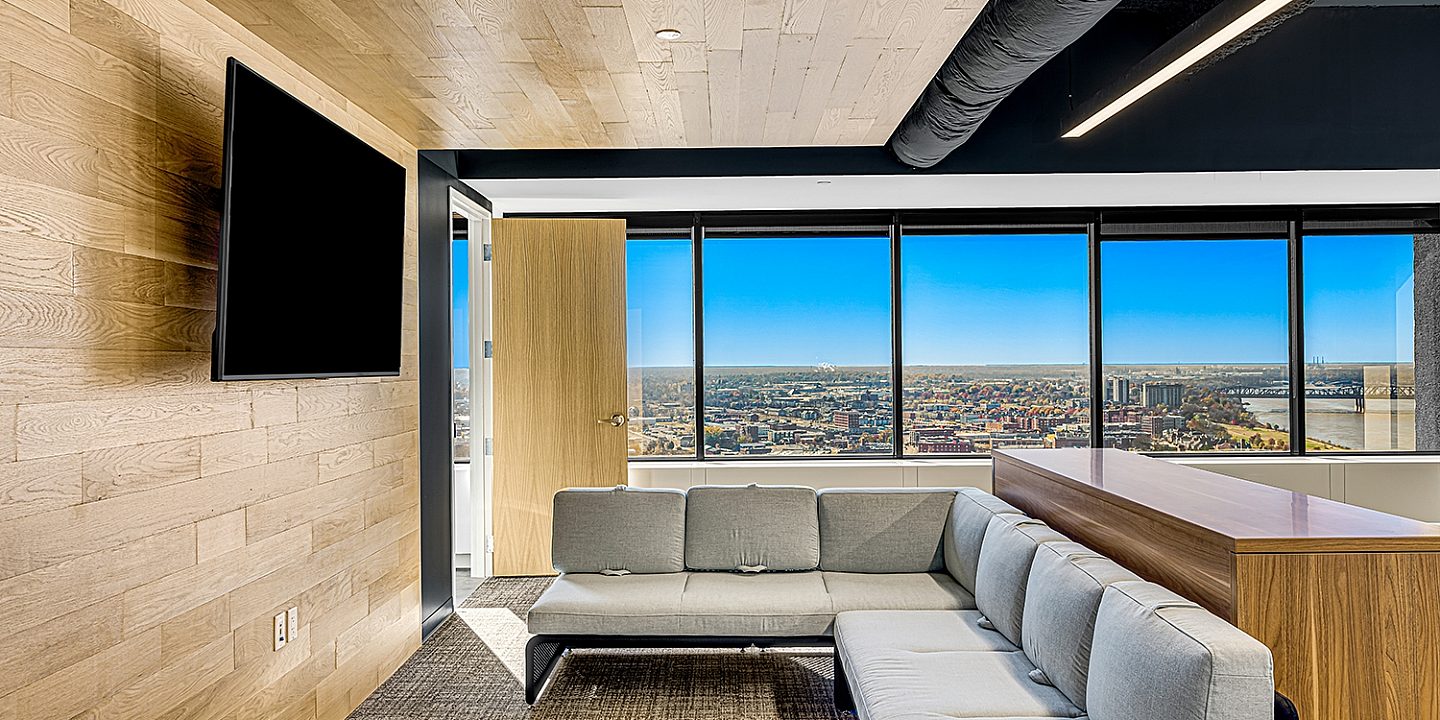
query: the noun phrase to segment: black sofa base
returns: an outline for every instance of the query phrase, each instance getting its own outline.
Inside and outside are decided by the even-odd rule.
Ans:
[[[626,649],[639,648],[662,649],[691,648],[715,648],[834,647],[834,638],[829,636],[777,637],[691,636],[548,635],[535,635],[527,642],[525,658],[525,696],[527,704],[535,703],[558,662],[567,650],[580,648],[589,649]],[[837,653],[836,660],[836,695],[838,708],[842,686],[847,702],[849,698],[849,685],[845,685]]]
[[[775,637],[688,636],[613,636],[591,635],[535,635],[527,642],[525,660],[525,698],[527,704],[534,705],[554,669],[567,650],[578,648],[603,649],[628,649],[639,648],[662,649],[689,648],[712,648],[835,647],[833,636]],[[853,713],[856,709],[841,656],[837,649],[834,656],[834,705],[838,711]],[[1299,720],[1292,702],[1277,691],[1275,697],[1275,720]]]

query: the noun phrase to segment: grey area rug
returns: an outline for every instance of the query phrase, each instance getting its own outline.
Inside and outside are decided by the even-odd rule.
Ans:
[[[547,578],[502,578],[486,580],[399,670],[349,716],[357,720],[495,719],[558,720],[716,720],[735,718],[750,720],[831,720],[854,717],[833,710],[833,669],[830,651],[809,649],[789,651],[685,650],[577,650],[561,661],[545,693],[533,708],[523,702],[523,683],[524,613],[551,581]]]

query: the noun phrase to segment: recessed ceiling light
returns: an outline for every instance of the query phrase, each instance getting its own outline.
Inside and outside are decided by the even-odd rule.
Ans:
[[[678,40],[682,37],[682,33],[676,29],[667,28],[656,31],[655,35],[658,39],[668,41]]]
[[[1080,137],[1101,124],[1194,64],[1217,50],[1291,3],[1294,0],[1263,0],[1247,12],[1222,28],[1150,76],[1063,135],[1064,139]]]

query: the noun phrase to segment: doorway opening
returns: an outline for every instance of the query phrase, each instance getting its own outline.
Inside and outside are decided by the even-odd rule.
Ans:
[[[451,392],[452,517],[454,597],[457,608],[483,580],[493,574],[491,559],[492,537],[490,522],[492,463],[491,444],[490,289],[489,257],[491,213],[453,190],[451,194]]]

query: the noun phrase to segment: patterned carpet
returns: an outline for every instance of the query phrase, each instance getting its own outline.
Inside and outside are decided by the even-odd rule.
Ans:
[[[852,717],[833,710],[832,659],[828,650],[759,651],[713,650],[575,651],[560,663],[545,693],[533,708],[523,702],[523,683],[524,613],[549,583],[549,578],[488,579],[389,680],[350,715],[355,720],[509,719],[556,720],[829,720]]]

